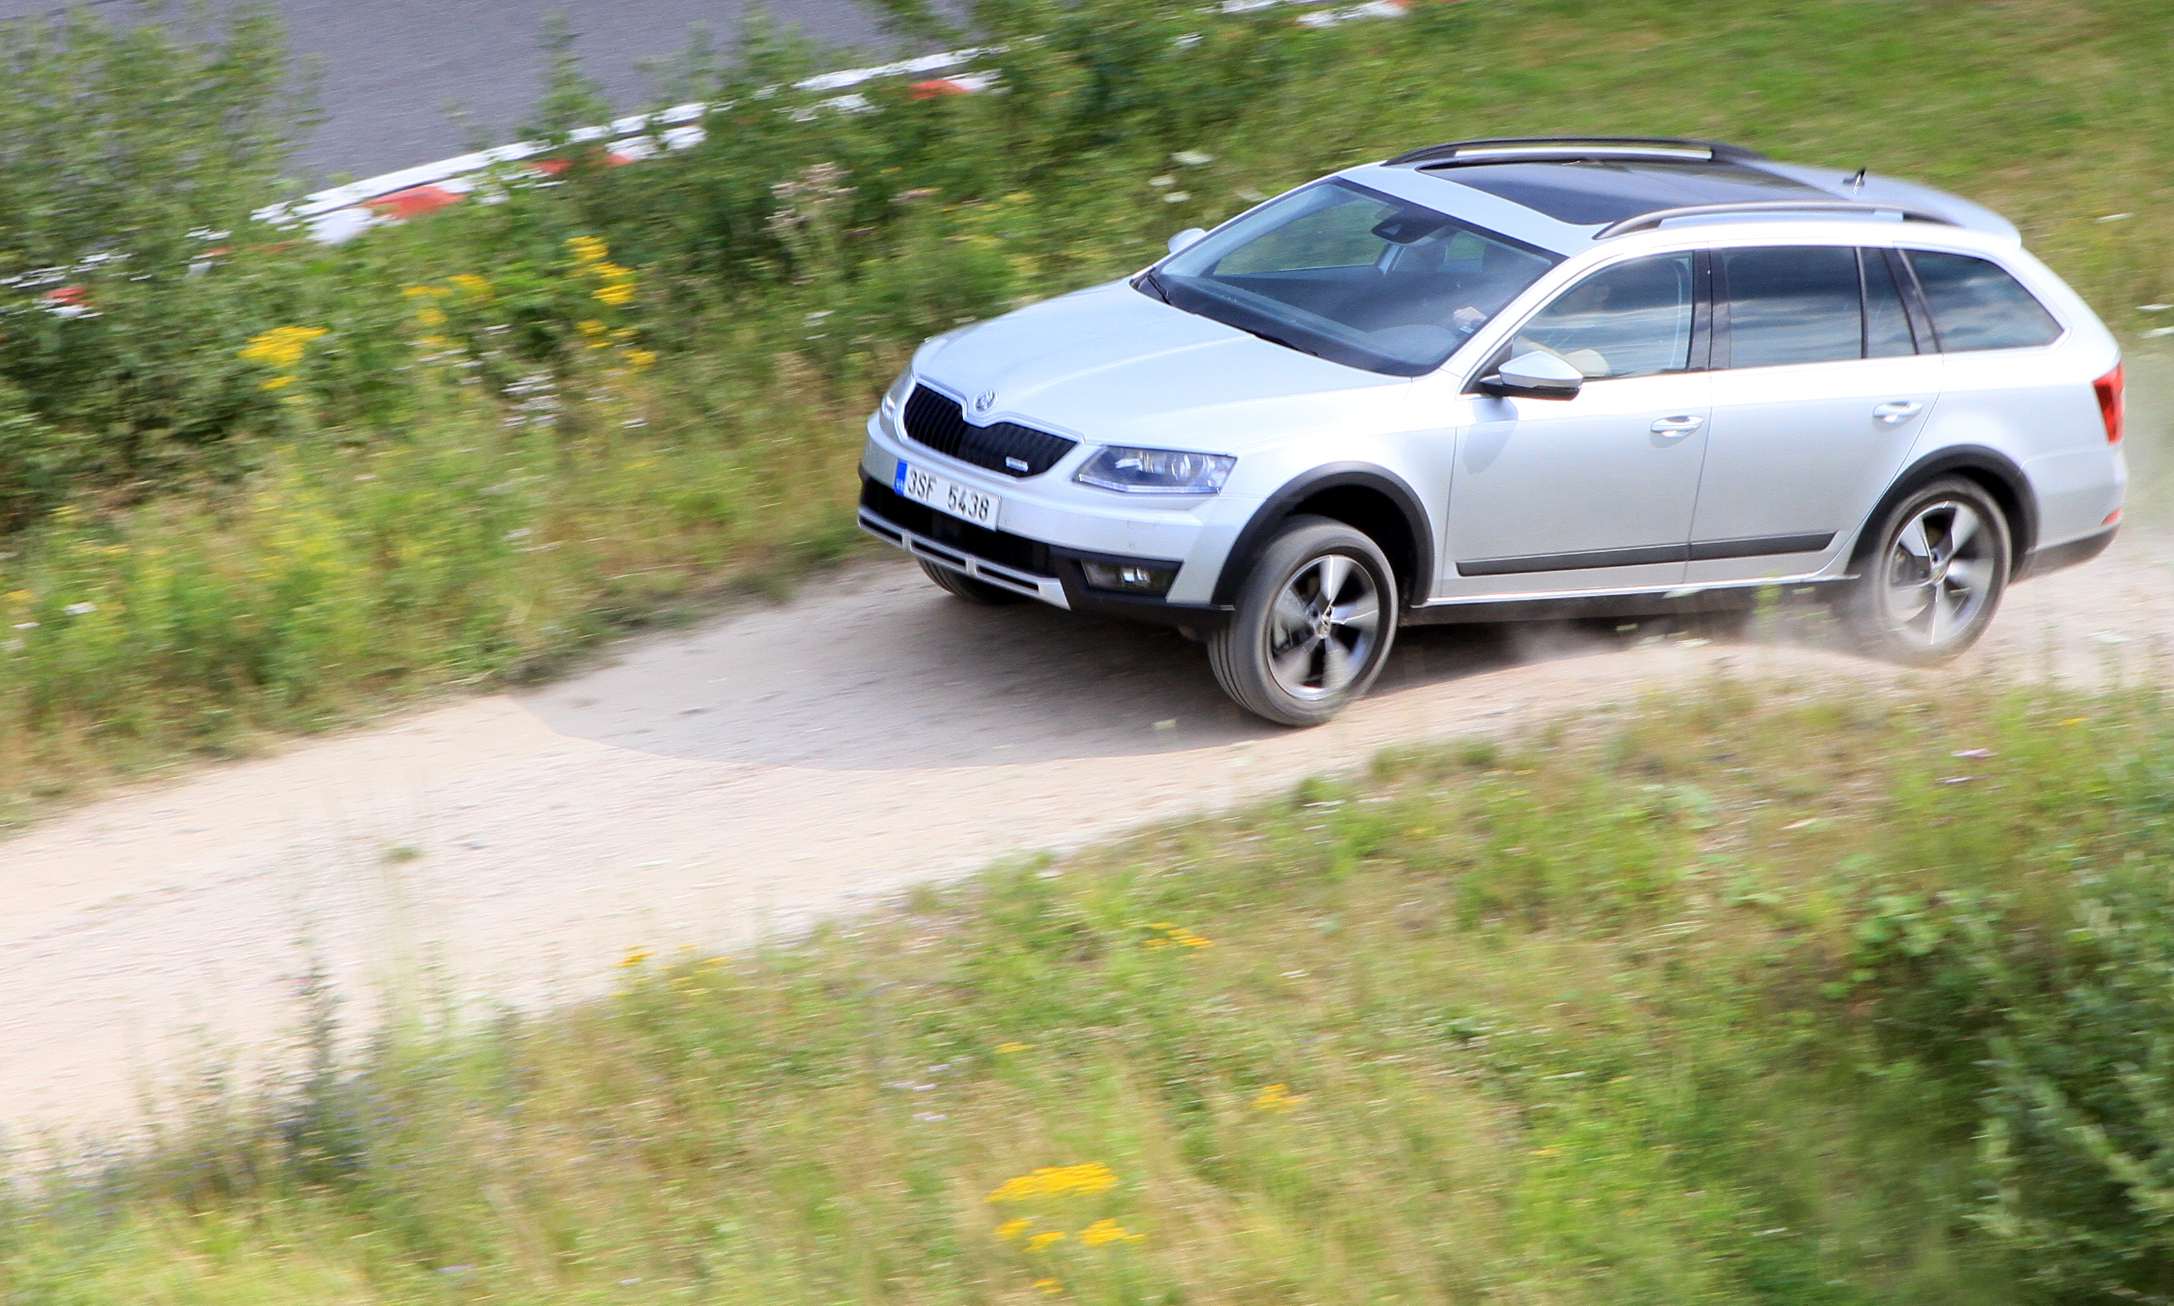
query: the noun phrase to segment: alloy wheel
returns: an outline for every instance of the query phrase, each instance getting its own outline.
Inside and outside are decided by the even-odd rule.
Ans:
[[[1920,508],[1894,536],[1881,573],[1882,601],[1891,631],[1919,649],[1938,650],[1969,632],[1989,596],[1996,569],[1990,550],[1998,539],[1970,504],[1951,499],[1939,499]]]
[[[1369,569],[1351,557],[1332,552],[1307,561],[1287,581],[1272,607],[1267,631],[1269,668],[1279,687],[1296,698],[1324,698],[1341,692],[1368,667],[1380,635],[1381,599]]]

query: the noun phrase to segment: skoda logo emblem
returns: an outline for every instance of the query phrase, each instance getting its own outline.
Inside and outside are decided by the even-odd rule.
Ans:
[[[994,390],[982,392],[973,401],[973,409],[978,414],[985,414],[996,404],[998,396]]]

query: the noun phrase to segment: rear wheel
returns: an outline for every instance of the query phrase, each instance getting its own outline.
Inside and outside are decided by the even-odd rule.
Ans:
[[[1997,609],[2009,577],[2012,541],[2005,514],[1980,485],[1962,478],[1946,476],[1907,495],[1876,524],[1874,542],[1841,609],[1854,643],[1867,653],[1907,665],[1934,666],[1963,653],[1983,634]]]
[[[969,602],[986,606],[1003,606],[1024,602],[1024,596],[922,558],[919,565],[930,580],[955,596]]]
[[[1265,549],[1244,582],[1231,622],[1207,641],[1212,669],[1225,692],[1243,708],[1276,723],[1303,727],[1325,722],[1368,691],[1383,666],[1394,637],[1399,604],[1395,576],[1378,546],[1367,536],[1338,521],[1308,516],[1295,518]]]

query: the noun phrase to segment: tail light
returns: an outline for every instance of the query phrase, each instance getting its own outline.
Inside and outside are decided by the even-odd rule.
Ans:
[[[2093,385],[2109,444],[2118,444],[2123,437],[2124,407],[2124,384],[2123,367],[2118,363],[2114,369],[2095,381]]]

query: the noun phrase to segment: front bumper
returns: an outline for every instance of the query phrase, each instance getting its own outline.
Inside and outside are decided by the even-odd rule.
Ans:
[[[1183,560],[1138,557],[1070,548],[967,522],[902,496],[863,471],[858,522],[864,531],[927,562],[956,570],[988,584],[1068,610],[1205,631],[1219,628],[1229,621],[1230,605],[1174,602],[1162,597],[1112,591],[1088,585],[1082,563],[1100,563],[1178,569]]]

